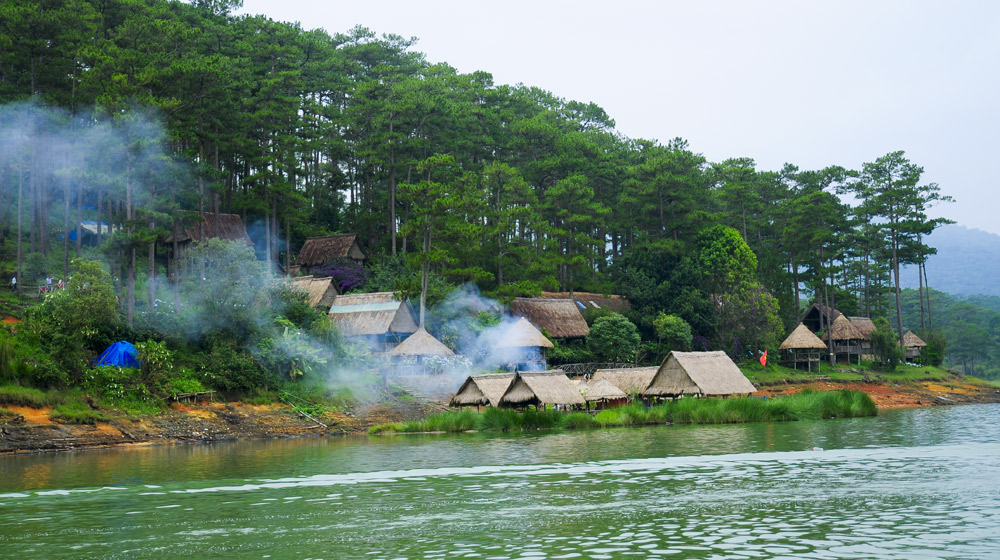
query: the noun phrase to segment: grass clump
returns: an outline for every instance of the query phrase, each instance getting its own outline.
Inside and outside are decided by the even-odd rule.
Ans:
[[[571,429],[666,424],[715,424],[786,421],[875,416],[877,411],[874,401],[864,392],[852,390],[825,392],[805,390],[797,394],[778,398],[743,397],[730,399],[689,397],[666,402],[647,408],[639,403],[603,410],[592,416],[585,412],[565,413],[550,409],[530,408],[522,412],[491,407],[481,414],[468,410],[444,412],[419,421],[377,425],[368,430],[372,434],[398,432],[448,432],[479,431],[502,432],[540,430],[563,428]]]
[[[47,392],[34,388],[11,384],[0,386],[0,404],[19,406],[26,406],[36,408],[41,408],[58,404],[62,401],[61,397],[57,393],[51,392]]]
[[[85,403],[81,401],[70,401],[54,407],[49,417],[54,421],[66,424],[87,424],[92,425],[99,421],[107,420],[107,418],[102,412],[92,409]]]
[[[597,423],[594,417],[587,413],[579,412],[567,414],[562,425],[568,429],[579,429],[596,427]]]

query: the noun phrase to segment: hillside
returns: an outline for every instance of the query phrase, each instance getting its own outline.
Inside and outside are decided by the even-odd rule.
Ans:
[[[979,230],[957,225],[944,225],[928,238],[928,243],[937,249],[937,254],[930,257],[927,266],[929,283],[934,289],[947,293],[961,295],[972,295],[976,294],[1000,296],[1000,284],[997,280],[1000,276],[1000,236]],[[914,289],[918,287],[918,279],[915,267],[907,267],[901,273],[902,286]]]

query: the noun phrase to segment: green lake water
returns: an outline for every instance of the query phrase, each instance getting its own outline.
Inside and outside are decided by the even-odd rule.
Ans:
[[[426,435],[263,441],[0,457],[0,558],[172,558],[375,559],[738,558],[1000,558],[1000,404],[883,412],[878,418],[771,424],[593,430],[527,435]]]

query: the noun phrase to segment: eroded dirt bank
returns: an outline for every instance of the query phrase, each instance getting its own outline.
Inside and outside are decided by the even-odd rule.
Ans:
[[[54,422],[49,417],[50,410],[13,406],[6,407],[21,416],[0,425],[0,454],[42,452],[129,445],[219,441],[254,438],[307,437],[364,433],[373,425],[421,418],[440,410],[434,403],[416,399],[400,400],[338,411],[330,411],[317,418],[324,426],[296,412],[285,404],[261,405],[209,402],[173,405],[169,411],[158,416],[126,417],[90,425],[71,425]],[[781,383],[761,388],[757,395],[778,396],[795,393],[807,388],[822,390],[856,389],[869,394],[881,409],[927,406],[940,406],[971,403],[1000,402],[1000,390],[957,378],[948,382],[931,381],[902,384],[887,382],[861,383],[842,383],[831,381],[800,383]]]

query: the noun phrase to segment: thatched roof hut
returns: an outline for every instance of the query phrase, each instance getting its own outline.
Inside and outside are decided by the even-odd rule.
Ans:
[[[249,237],[242,219],[238,214],[204,212],[200,214],[201,220],[196,220],[194,224],[185,228],[177,234],[176,240],[179,244],[216,238],[227,241],[240,242],[250,246],[255,245]],[[175,236],[171,235],[166,238],[166,243],[173,243]]]
[[[454,356],[454,352],[449,348],[427,332],[426,330],[421,328],[408,337],[400,344],[387,353],[391,356]]]
[[[850,322],[866,341],[870,340],[872,331],[873,332],[877,329],[872,319],[865,317],[849,317]]]
[[[336,296],[329,312],[330,319],[334,322],[342,334],[348,337],[357,336],[394,335],[415,333],[418,328],[416,318],[412,309],[406,303],[396,300],[392,291],[364,294],[353,294]]]
[[[541,298],[515,298],[510,304],[510,311],[515,316],[527,318],[533,325],[548,332],[553,338],[579,338],[587,336],[589,332],[589,327],[583,317],[578,306],[573,300],[565,299]]]
[[[625,368],[607,369],[600,369],[595,372],[591,382],[606,380],[615,386],[624,393],[628,395],[635,395],[642,394],[652,381],[659,369],[658,365],[648,367]]]
[[[779,350],[787,350],[810,349],[825,350],[827,345],[801,322],[779,346]]]
[[[510,386],[499,401],[501,407],[522,407],[532,405],[539,407],[547,405],[583,405],[587,403],[579,392],[562,370],[551,370],[536,372],[517,372]]]
[[[336,285],[331,277],[319,278],[314,278],[313,275],[291,278],[293,288],[306,292],[309,297],[308,302],[311,307],[322,307],[327,310],[333,303],[337,295],[339,295]]]
[[[510,386],[515,376],[515,373],[495,373],[469,376],[449,402],[451,407],[478,406],[499,406],[501,398]]]
[[[836,310],[814,302],[804,313],[799,321],[806,326],[810,331],[815,332],[822,330],[822,326],[827,324],[828,320],[835,320],[837,316],[842,316],[842,313]]]
[[[614,312],[621,313],[631,310],[630,302],[624,296],[618,295],[606,295],[588,292],[547,292],[543,291],[540,297],[551,299],[566,299],[573,300],[581,310],[589,308],[592,309],[609,309]]]
[[[627,394],[606,379],[594,380],[587,384],[583,396],[586,402],[597,402],[620,401],[628,398]]]
[[[351,233],[307,238],[296,259],[296,265],[303,266],[312,266],[329,263],[337,259],[348,258],[358,261],[363,261],[366,257],[357,240],[357,234]]]
[[[653,397],[689,395],[720,396],[753,393],[756,389],[724,351],[712,352],[671,352],[662,363],[649,387],[645,391],[644,396]]]
[[[916,349],[922,348],[927,346],[926,342],[910,330],[907,330],[903,336],[903,346],[907,348]]]
[[[555,346],[545,336],[526,319],[522,317],[508,328],[504,333],[500,341],[497,345],[498,348],[527,348],[531,347],[548,348],[552,348]]]
[[[823,339],[829,339],[831,336],[833,341],[857,341],[864,340],[864,336],[853,324],[846,316],[840,315],[834,321],[830,327],[829,333],[824,335]]]

